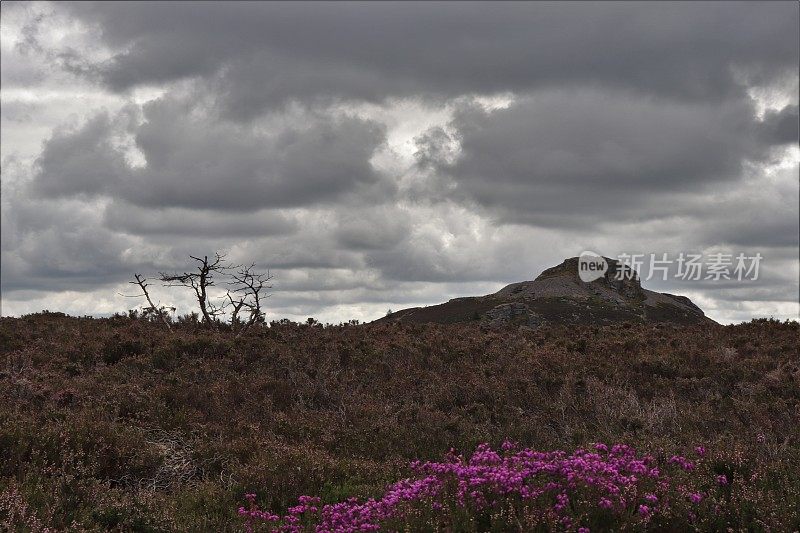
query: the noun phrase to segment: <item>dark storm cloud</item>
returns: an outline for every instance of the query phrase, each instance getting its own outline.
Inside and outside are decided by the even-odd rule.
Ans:
[[[683,207],[683,211],[691,214],[691,218],[696,220],[705,218],[709,220],[692,235],[695,241],[705,246],[725,244],[742,249],[756,250],[765,248],[784,249],[785,253],[796,260],[800,238],[798,206],[800,206],[797,171],[796,167],[784,171],[778,175],[778,179],[771,182],[761,179],[750,179],[739,189],[729,193],[721,199],[709,198],[706,202],[699,199],[691,206]]]
[[[147,264],[140,255],[125,257],[125,250],[137,244],[134,240],[120,235],[100,225],[90,209],[71,202],[39,202],[27,200],[14,204],[13,210],[4,205],[3,227],[3,239],[11,241],[11,246],[3,250],[3,290],[8,291],[25,289],[38,290],[59,290],[66,286],[73,290],[91,290],[100,285],[124,280],[132,270]]]
[[[800,236],[798,232],[798,215],[797,211],[792,212],[789,205],[782,205],[779,212],[771,212],[761,211],[755,216],[745,218],[739,214],[730,218],[735,220],[723,221],[723,225],[703,233],[709,243],[724,244],[751,249],[757,249],[767,247],[790,247],[797,248],[800,243]]]
[[[797,143],[799,134],[798,123],[799,117],[797,105],[789,105],[778,111],[768,111],[765,116],[761,125],[761,133],[766,141],[775,144],[780,144]]]
[[[339,215],[334,234],[337,244],[344,249],[365,251],[372,250],[384,250],[393,248],[407,238],[413,221],[407,212],[386,207],[361,210],[355,212],[343,212]]]
[[[298,225],[296,220],[278,213],[267,210],[238,216],[225,212],[211,210],[176,208],[158,208],[154,209],[142,208],[123,202],[115,202],[105,208],[103,222],[108,228],[122,233],[145,236],[194,236],[201,235],[208,238],[222,238],[227,237],[242,238],[292,234],[297,231]]]
[[[195,118],[184,109],[159,101],[145,107],[145,122],[136,135],[136,141],[147,161],[147,167],[136,176],[128,196],[138,203],[149,205],[172,205],[237,209],[272,207],[288,207],[332,199],[358,187],[374,185],[380,178],[369,162],[376,148],[385,141],[385,130],[380,124],[355,118],[318,115],[299,116],[294,123],[275,134],[271,131],[254,131],[248,128],[216,121],[206,116]]]
[[[177,207],[247,211],[271,207],[290,207],[333,200],[349,192],[381,186],[380,177],[369,161],[376,149],[385,142],[385,128],[376,122],[350,117],[337,117],[309,112],[293,117],[290,124],[270,127],[235,124],[219,120],[188,101],[163,98],[144,105],[141,124],[132,124],[130,108],[112,119],[105,113],[99,114],[78,129],[57,131],[44,145],[33,182],[33,190],[42,197],[53,198],[79,195],[119,197],[137,205],[152,207]],[[115,139],[123,137],[129,133],[145,161],[143,166],[131,166]]]
[[[643,208],[653,213],[653,204],[660,204],[665,213],[675,208],[663,204],[659,196],[701,192],[710,186],[729,188],[742,177],[744,163],[769,161],[775,144],[793,141],[790,127],[785,124],[796,112],[796,105],[767,115],[763,123],[757,121],[752,103],[738,100],[716,104],[655,101],[619,92],[583,91],[543,92],[519,99],[507,108],[488,111],[477,105],[463,105],[450,125],[451,135],[438,127],[418,138],[418,163],[454,181],[457,193],[499,213],[500,219],[556,226],[590,224],[606,219],[618,220],[638,216]]]
[[[379,102],[390,95],[490,93],[506,91],[522,92],[554,86],[599,85],[681,99],[717,100],[744,93],[737,72],[763,84],[795,67],[798,53],[798,3],[565,3],[193,3],[74,3],[67,7],[85,21],[99,25],[105,43],[118,52],[110,59],[90,66],[94,74],[115,90],[194,77],[215,78],[229,108],[242,118],[284,99],[341,97]]]
[[[120,187],[127,175],[129,170],[123,154],[112,145],[112,123],[107,113],[100,113],[77,130],[56,130],[47,142],[37,162],[39,171],[33,184],[34,192],[44,197],[54,198],[81,195],[92,196],[106,193]]]
[[[168,3],[3,4],[3,293],[20,309],[31,309],[27,298],[65,302],[69,291],[85,291],[85,302],[70,308],[88,313],[101,299],[108,310],[121,308],[113,296],[133,272],[184,269],[186,255],[229,249],[233,259],[276,269],[275,312],[312,315],[322,312],[381,314],[386,304],[435,303],[454,296],[492,292],[500,282],[525,280],[581,250],[649,252],[719,248],[769,256],[764,278],[745,286],[664,286],[663,291],[696,293],[721,316],[750,316],[760,309],[778,309],[796,295],[797,199],[797,126],[798,3]],[[766,302],[759,305],[724,314],[741,301]]]

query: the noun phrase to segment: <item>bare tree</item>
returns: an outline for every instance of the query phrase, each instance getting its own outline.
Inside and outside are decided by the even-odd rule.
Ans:
[[[229,301],[225,306],[229,305],[232,307],[231,316],[231,325],[235,327],[241,323],[241,319],[239,318],[239,314],[241,310],[245,303],[242,299],[234,300],[233,294],[229,290],[226,295]]]
[[[159,273],[159,280],[167,287],[184,287],[191,288],[195,295],[199,307],[202,323],[211,329],[221,323],[218,317],[229,311],[231,329],[237,332],[237,338],[254,325],[265,321],[263,306],[264,299],[270,296],[265,292],[273,286],[269,283],[273,276],[268,272],[257,272],[255,262],[247,266],[228,264],[224,253],[215,253],[214,258],[189,256],[196,264],[196,270],[174,274]],[[131,283],[139,286],[144,294],[133,297],[145,296],[150,306],[144,310],[157,316],[170,328],[163,306],[156,306],[151,300],[146,279],[135,273],[135,281]],[[222,281],[229,287],[221,300],[209,290],[215,286],[215,279]]]
[[[224,305],[216,305],[209,299],[208,288],[214,286],[214,276],[218,274],[224,274],[233,267],[226,265],[225,254],[216,253],[213,259],[209,260],[208,256],[199,257],[191,256],[189,257],[198,263],[197,272],[187,272],[169,275],[160,272],[160,279],[167,287],[181,286],[193,289],[199,305],[203,321],[208,327],[213,327],[217,320],[217,316],[224,312]]]
[[[136,285],[141,289],[143,294],[139,295],[121,295],[128,297],[145,297],[148,304],[144,309],[145,316],[151,313],[155,315],[161,320],[168,330],[171,330],[171,326],[165,312],[166,307],[154,304],[147,288],[149,285],[146,278],[137,273],[133,275],[135,280],[128,283]]]
[[[269,271],[265,273],[257,272],[255,262],[248,266],[240,266],[236,272],[231,274],[233,290],[229,290],[227,296],[230,304],[233,308],[231,315],[231,325],[235,327],[241,322],[241,327],[236,337],[240,336],[254,324],[264,322],[264,313],[262,309],[262,302],[268,295],[262,293],[266,290],[272,288],[270,282],[273,278]],[[249,313],[247,321],[242,322],[239,316],[242,307],[248,309]]]

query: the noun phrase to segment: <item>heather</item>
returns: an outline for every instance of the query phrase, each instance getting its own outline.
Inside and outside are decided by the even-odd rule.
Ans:
[[[563,530],[587,533],[593,530],[621,529],[658,530],[724,529],[734,525],[744,525],[740,519],[742,506],[747,505],[758,482],[758,474],[722,473],[719,460],[707,460],[705,446],[696,447],[691,458],[676,455],[660,461],[652,455],[639,455],[628,445],[597,443],[588,450],[580,449],[569,455],[562,451],[546,452],[518,448],[514,443],[504,442],[500,453],[482,443],[468,459],[451,451],[443,462],[412,463],[411,468],[417,477],[402,480],[390,486],[382,496],[361,502],[355,498],[325,506],[319,497],[303,496],[282,516],[259,509],[254,492],[246,495],[247,505],[239,508],[247,532],[265,530],[288,533],[315,532],[390,531],[514,531]]]
[[[800,529],[800,431],[800,348],[798,324],[764,320],[734,326],[630,324],[495,330],[469,325],[378,324],[329,326],[285,323],[251,329],[238,338],[224,328],[210,332],[187,320],[167,330],[157,323],[131,317],[91,319],[44,313],[16,319],[0,318],[0,524],[10,530],[242,531],[249,520],[238,512],[256,510],[280,521],[252,520],[255,529],[287,525],[286,516],[297,516],[300,527],[317,528],[325,509],[359,509],[413,486],[422,495],[399,503],[397,514],[380,523],[386,529],[535,530],[615,527],[632,529],[785,530]],[[613,460],[614,443],[627,453],[617,474],[638,478],[630,484],[609,471],[593,478],[602,488],[577,478],[575,486],[524,461],[539,461],[560,467],[582,459],[599,468]],[[509,474],[518,467],[529,473],[518,483],[495,482],[486,472]],[[613,498],[601,505],[608,482],[630,492],[623,505]],[[656,477],[628,471],[638,460],[659,471]],[[435,496],[414,484],[434,476]],[[557,483],[532,499],[522,489],[538,490]],[[563,515],[554,511],[567,494]],[[462,479],[471,490],[459,493]],[[608,442],[608,452],[595,447]]]

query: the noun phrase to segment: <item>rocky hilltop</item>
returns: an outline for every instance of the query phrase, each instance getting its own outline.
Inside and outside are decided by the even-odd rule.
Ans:
[[[375,322],[433,322],[437,323],[478,322],[491,327],[522,326],[534,328],[548,323],[573,324],[607,324],[619,322],[692,324],[713,323],[689,298],[644,289],[637,274],[615,260],[606,258],[609,268],[602,277],[590,282],[583,282],[578,275],[578,258],[574,257],[542,272],[535,280],[510,284],[492,295],[457,298],[442,304],[425,307],[410,308],[392,313]],[[619,280],[618,272],[624,273]]]

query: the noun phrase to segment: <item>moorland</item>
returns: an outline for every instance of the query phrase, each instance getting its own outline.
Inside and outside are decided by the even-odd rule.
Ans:
[[[567,455],[623,443],[665,470],[684,460],[697,462],[672,490],[672,514],[656,517],[658,506],[629,501],[612,516],[580,506],[595,494],[577,487],[567,510],[576,522],[559,521],[544,507],[562,504],[559,494],[544,494],[524,513],[519,499],[461,509],[460,516],[418,508],[393,525],[398,529],[462,530],[577,529],[582,519],[595,528],[789,531],[800,528],[800,351],[799,323],[761,320],[730,326],[620,323],[602,326],[579,325],[497,329],[471,324],[380,323],[328,325],[282,321],[255,327],[237,338],[222,326],[211,331],[190,320],[174,324],[171,330],[141,317],[79,318],[52,312],[0,320],[0,525],[15,531],[242,531],[250,508],[284,514],[304,495],[319,496],[323,505],[381,496],[392,482],[415,476],[411,461],[457,461],[458,453],[467,457],[480,446],[548,451],[561,450]],[[251,519],[251,527],[266,529],[278,524]],[[677,494],[690,489],[694,492],[683,502]]]

